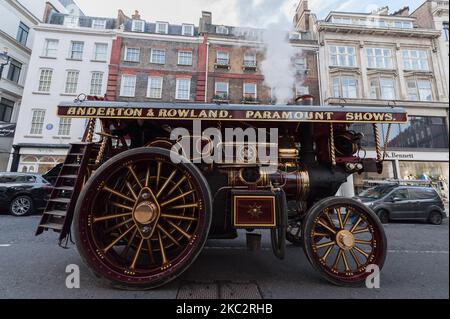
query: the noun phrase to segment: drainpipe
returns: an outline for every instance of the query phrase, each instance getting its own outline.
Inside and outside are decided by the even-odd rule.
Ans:
[[[206,63],[205,86],[205,103],[209,102],[208,101],[208,89],[209,71],[209,48],[210,44],[208,39],[206,46],[207,46],[206,55]]]
[[[319,97],[320,101],[319,102],[320,104],[318,105],[324,105],[322,88],[321,77],[321,67],[319,53],[320,48],[315,51],[316,53],[316,59],[318,75],[318,79]]]

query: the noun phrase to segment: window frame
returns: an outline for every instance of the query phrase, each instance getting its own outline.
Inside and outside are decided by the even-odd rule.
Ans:
[[[27,44],[30,31],[30,27],[29,27],[24,23],[21,21],[20,21],[17,34],[16,37],[17,42],[18,42],[24,46],[28,45]]]
[[[378,76],[376,77],[371,77],[369,78],[370,98],[372,99],[391,100],[395,100],[397,99],[397,95],[395,83],[395,79],[391,77],[382,76]],[[387,97],[386,97],[385,93],[384,88],[388,88],[387,87],[393,88],[392,89],[393,96],[391,98]],[[372,92],[373,86],[372,84],[375,80],[376,82],[376,89],[375,96],[373,96]],[[383,81],[384,81],[387,80],[391,81],[392,85],[393,86],[389,86],[383,85]]]
[[[65,85],[64,94],[67,94],[76,95],[78,88],[80,74],[80,70],[76,70],[70,69],[71,70],[66,70]],[[74,76],[70,77],[72,73]],[[71,82],[68,81],[71,80]]]
[[[39,78],[37,92],[42,93],[48,93],[51,91],[51,87],[52,83],[54,70],[50,68],[41,68],[39,71]],[[51,75],[43,75],[44,72],[47,72]],[[45,85],[41,85],[42,81],[45,81]],[[48,79],[43,79],[43,76],[47,76]],[[40,88],[45,88],[45,90],[44,90]],[[48,86],[48,90],[47,88]]]
[[[190,78],[177,78],[176,81],[176,91],[175,98],[176,100],[189,101],[190,99],[191,91],[192,79]],[[180,93],[183,91],[180,91],[180,82],[182,82],[183,81],[187,81],[188,83],[187,97],[181,96],[180,97]],[[184,90],[183,92],[185,92]]]
[[[74,40],[70,42],[69,59],[69,60],[82,61],[83,59],[85,46],[85,42],[83,41],[76,41]],[[80,45],[81,50],[74,51],[76,50],[74,50],[76,44]],[[79,54],[79,58],[78,56],[77,54]]]
[[[46,110],[44,109],[32,109],[31,112],[31,122],[29,134],[33,136],[42,136],[45,122]],[[36,112],[37,114],[39,111],[39,116],[35,116]]]
[[[64,137],[69,137],[71,132],[72,120],[71,118],[60,118],[58,127],[58,131],[57,136]]]
[[[104,76],[104,72],[100,71],[93,71],[92,73],[91,71],[90,91],[90,95],[93,96],[102,96],[103,84]],[[100,75],[100,77],[95,77],[96,75]]]
[[[223,65],[225,66],[230,65],[230,53],[227,51],[222,50],[218,50],[216,53],[216,63],[219,65]],[[219,55],[222,54],[226,55],[226,58],[220,58]],[[221,61],[222,60],[224,61]]]
[[[16,102],[3,97],[1,97],[0,100],[0,122],[10,123]]]
[[[430,58],[429,52],[425,49],[403,49],[402,51],[403,69],[409,71],[422,71],[426,72],[430,71],[430,62],[429,58]],[[417,61],[418,68],[414,68],[414,61]],[[417,57],[412,56],[413,51],[417,53]],[[426,62],[426,68],[423,68],[422,62]],[[421,57],[421,53],[425,53],[426,57],[425,58]],[[409,67],[406,65],[409,64]],[[407,53],[407,57],[405,53]]]
[[[219,97],[223,99],[229,99],[229,82],[225,81],[216,81],[215,83],[214,92],[214,96]],[[225,91],[221,91],[219,94],[218,87],[219,84],[225,84],[226,86],[226,93]],[[226,94],[223,94],[224,92]],[[220,94],[221,92],[222,94]]]
[[[145,31],[145,21],[140,19],[133,19],[132,22],[131,31],[134,32],[139,32],[141,33]],[[138,28],[135,26],[139,23],[141,27],[139,28]]]
[[[123,97],[135,97],[136,91],[137,76],[136,75],[126,74],[122,74],[121,78],[120,89],[120,96]],[[134,84],[132,91],[128,94],[125,94],[125,89],[130,88],[131,88],[131,84],[130,86],[125,86],[125,78],[132,79],[133,77],[134,81],[133,80]]]
[[[11,58],[9,63],[8,70],[6,77],[9,81],[19,84],[21,78],[23,67],[23,63],[20,62],[15,59]]]
[[[141,52],[141,48],[137,47],[125,47],[124,62],[139,63],[140,63]],[[133,60],[129,59],[129,50],[137,50],[137,60]]]
[[[335,98],[348,98],[346,99],[352,98],[356,99],[360,97],[359,88],[359,82],[357,77],[353,75],[340,75],[338,76],[332,77],[332,81],[331,81],[333,96]],[[344,84],[343,80],[349,80],[351,77],[355,82],[355,91],[356,95],[354,97],[349,95],[347,96],[343,95],[346,90],[348,94],[349,93],[352,92],[348,89],[344,90]],[[335,81],[338,80],[338,86],[339,94],[340,95],[336,96],[336,85]],[[352,87],[354,86],[348,86],[348,88]]]
[[[65,27],[69,27],[75,28],[79,27],[79,20],[80,20],[79,16],[68,15],[64,17],[64,23],[63,23]]]
[[[407,99],[413,101],[428,102],[430,102],[434,101],[433,83],[430,79],[422,78],[406,78]],[[423,90],[429,90],[429,95],[432,99],[423,99]],[[419,86],[420,82],[422,83],[426,82],[429,84],[429,88],[422,88]],[[409,86],[411,83],[414,84],[414,88],[413,88]],[[417,97],[414,99],[409,98],[413,95]]]
[[[168,22],[160,21],[156,21],[155,24],[156,24],[155,29],[155,33],[158,34],[168,34],[169,32],[169,24]],[[161,26],[164,25],[164,30],[160,30],[159,27]],[[161,32],[162,31],[164,32]]]
[[[243,84],[243,97],[244,99],[251,98],[255,100],[259,99],[258,98],[258,87],[257,83],[251,82],[246,82],[244,83]],[[245,86],[250,85],[254,86],[255,90],[254,96],[247,96],[254,93],[248,93]]]
[[[343,67],[356,68],[358,67],[357,54],[357,50],[355,46],[332,45],[331,45],[330,48],[330,66],[337,67]],[[342,65],[340,56],[343,55],[345,59],[345,63],[343,64]],[[344,53],[338,51],[344,47],[345,51]],[[336,58],[336,63],[333,63],[333,59],[334,55]],[[350,65],[350,61],[351,61],[350,57],[354,58],[352,59],[353,63],[354,64]],[[353,49],[353,54],[349,53],[349,49]]]
[[[193,64],[193,51],[191,50],[179,50],[178,53],[178,59],[177,64],[183,66],[192,66]],[[189,53],[190,55],[190,64],[186,63],[181,63],[182,61],[182,54],[184,54],[185,53]]]
[[[220,26],[216,26],[216,33],[219,34],[225,35],[229,35],[229,28],[223,25],[218,25]]]
[[[166,49],[151,48],[150,53],[150,63],[155,64],[164,65],[166,64],[167,54]],[[155,61],[153,58],[154,56],[154,52],[156,52],[157,51],[164,52],[164,61],[162,62]]]
[[[95,42],[94,44],[93,61],[102,62],[106,62],[108,59],[108,50],[109,46],[108,43]],[[104,54],[104,58],[103,59],[99,58],[99,54],[98,49],[99,46],[103,46],[105,49]]]
[[[164,84],[164,77],[160,76],[150,76],[148,77],[147,90],[146,96],[147,98],[156,99],[162,99],[163,88]],[[158,87],[152,87],[153,80],[154,80],[156,79],[160,80],[160,86]],[[152,90],[158,90],[158,94],[152,96]]]
[[[371,69],[388,69],[390,70],[394,68],[394,58],[392,49],[387,48],[375,47],[366,48],[367,63],[367,67]],[[377,50],[381,50],[381,55],[377,55]],[[381,60],[381,65],[378,64],[380,58]],[[385,55],[386,52],[389,52],[389,55]]]
[[[92,19],[91,28],[97,30],[105,30],[106,28],[107,20],[105,19]],[[101,22],[101,25],[99,24],[98,23],[99,22]],[[97,24],[96,23],[97,21]]]
[[[50,39],[45,39],[43,51],[42,56],[48,58],[57,58],[57,56],[59,48],[59,40],[57,39],[52,39],[48,38]],[[49,46],[50,43],[56,43],[56,48],[54,49],[50,49]],[[54,50],[54,55],[50,55],[49,52],[53,52]]]
[[[185,36],[194,36],[195,30],[195,25],[193,24],[182,24],[182,35]],[[191,28],[191,32],[189,33],[186,32],[186,28],[189,27]]]

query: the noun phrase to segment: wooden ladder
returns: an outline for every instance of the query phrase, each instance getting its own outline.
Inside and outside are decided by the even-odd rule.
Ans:
[[[62,167],[53,190],[49,199],[36,233],[36,236],[41,234],[45,231],[52,230],[60,234],[60,241],[66,238],[70,231],[77,200],[85,182],[90,174],[90,168],[95,166],[95,160],[99,149],[98,144],[92,143],[73,143],[70,147],[68,154]]]

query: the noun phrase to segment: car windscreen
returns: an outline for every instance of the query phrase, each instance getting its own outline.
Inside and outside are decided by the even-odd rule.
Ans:
[[[390,192],[395,186],[391,185],[381,185],[366,190],[362,192],[358,195],[359,197],[364,198],[374,199],[374,200],[382,198]]]
[[[0,184],[4,184],[23,183],[35,183],[35,181],[36,181],[34,176],[22,175],[2,175],[4,176],[0,176]]]

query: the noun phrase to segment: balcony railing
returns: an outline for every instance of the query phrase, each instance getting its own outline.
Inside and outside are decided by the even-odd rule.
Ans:
[[[244,61],[243,65],[243,69],[246,70],[256,70],[257,66],[257,65],[256,61]]]
[[[215,65],[216,68],[223,68],[230,69],[230,66],[229,59],[217,59]]]

